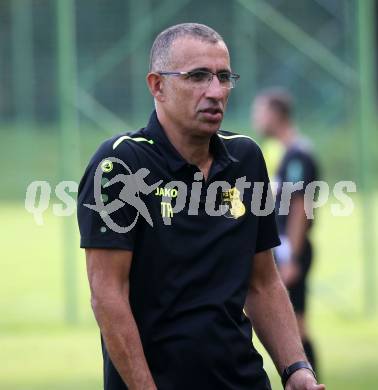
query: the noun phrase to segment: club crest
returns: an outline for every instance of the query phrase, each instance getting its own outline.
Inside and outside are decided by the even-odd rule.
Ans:
[[[222,192],[222,200],[221,207],[226,210],[223,215],[228,218],[237,219],[245,214],[246,209],[240,198],[240,191],[235,187],[234,187],[226,191]]]

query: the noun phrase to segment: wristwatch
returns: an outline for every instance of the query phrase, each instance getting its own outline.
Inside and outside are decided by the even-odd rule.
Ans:
[[[289,366],[285,367],[281,376],[281,379],[284,390],[286,385],[286,384],[290,376],[295,372],[300,369],[304,368],[310,370],[316,379],[316,375],[311,365],[306,361],[299,361],[294,363]]]

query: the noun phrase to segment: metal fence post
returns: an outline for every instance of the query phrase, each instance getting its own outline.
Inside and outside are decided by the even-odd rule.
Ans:
[[[56,4],[57,20],[58,54],[58,61],[59,67],[58,72],[59,86],[60,130],[61,135],[60,150],[61,171],[63,180],[72,180],[77,178],[75,173],[80,165],[79,154],[77,113],[75,101],[77,92],[76,73],[75,16],[75,4],[74,0],[58,0]],[[71,324],[77,323],[78,319],[77,288],[76,245],[76,237],[74,223],[74,217],[63,217],[63,245],[62,249],[64,264],[64,284],[65,306],[65,317],[67,322]]]
[[[10,2],[12,15],[12,58],[13,72],[14,106],[18,121],[23,126],[28,122],[34,122],[34,74],[33,45],[32,10],[32,5],[30,1],[15,0]]]
[[[375,55],[374,51],[375,45],[374,39],[375,29],[375,21],[374,0],[357,1],[358,7],[357,11],[358,41],[359,88],[359,117],[360,121],[359,143],[358,147],[359,151],[359,173],[362,190],[362,240],[364,264],[364,298],[365,314],[370,315],[375,314],[377,302],[377,292],[375,284],[376,280],[376,255],[375,240],[377,239],[374,228],[375,220],[373,175],[372,168],[372,157],[374,153],[372,141],[376,129],[377,131],[375,109],[377,101],[375,91],[376,86],[375,79]]]

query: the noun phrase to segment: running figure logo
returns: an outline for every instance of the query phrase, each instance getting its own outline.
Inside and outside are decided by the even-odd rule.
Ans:
[[[162,182],[161,180],[149,186],[145,181],[146,176],[150,173],[148,169],[144,168],[140,169],[134,174],[124,161],[114,157],[109,157],[101,162],[97,167],[94,178],[94,197],[95,205],[84,204],[86,207],[99,213],[108,228],[118,233],[125,233],[130,231],[135,225],[140,214],[144,218],[149,225],[153,227],[153,222],[147,207],[139,195],[139,193],[147,195],[153,192]],[[123,187],[119,194],[119,199],[114,199],[105,206],[101,192],[102,184],[103,172],[108,173],[113,169],[115,163],[122,165],[128,174],[118,174],[104,184],[103,187],[107,188],[116,183],[122,183]],[[125,227],[119,225],[111,218],[111,214],[123,207],[126,203],[135,208],[137,213],[132,223]]]

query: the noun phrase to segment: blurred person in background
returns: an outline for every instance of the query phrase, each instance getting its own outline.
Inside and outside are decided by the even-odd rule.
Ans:
[[[307,218],[305,211],[305,189],[308,184],[316,180],[318,176],[318,167],[313,155],[310,142],[300,134],[293,120],[293,100],[289,93],[283,89],[275,88],[264,91],[255,98],[252,105],[252,120],[254,129],[262,136],[272,138],[279,142],[283,148],[283,156],[280,161],[273,181],[277,182],[276,203],[276,212],[281,244],[275,251],[275,257],[281,277],[288,290],[292,302],[305,352],[313,368],[317,369],[315,352],[306,323],[307,281],[313,258],[313,252],[309,234],[313,221]],[[288,214],[279,213],[280,202],[281,204],[283,183],[288,182],[294,184],[303,181],[303,189],[292,192]]]

